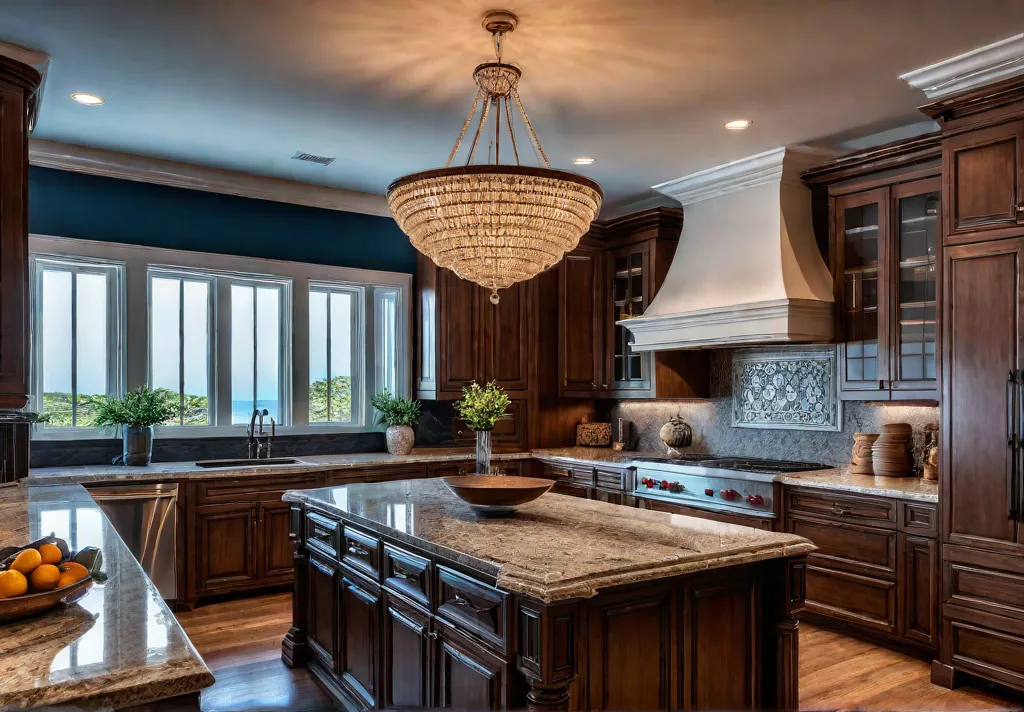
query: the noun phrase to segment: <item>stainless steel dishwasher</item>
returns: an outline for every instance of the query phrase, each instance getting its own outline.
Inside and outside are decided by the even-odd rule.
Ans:
[[[177,484],[139,484],[87,487],[88,491],[104,512],[124,542],[156,586],[164,599],[171,601],[177,599],[176,572]]]

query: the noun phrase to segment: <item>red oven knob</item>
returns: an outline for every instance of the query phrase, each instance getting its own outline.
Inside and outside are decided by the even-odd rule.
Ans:
[[[734,499],[739,493],[734,490],[728,489],[724,489],[720,491],[720,496],[725,499],[730,500]]]
[[[763,496],[754,494],[756,495],[748,495],[746,499],[751,504],[755,506],[763,506],[765,502]]]
[[[665,490],[669,489],[669,482],[666,480],[662,480],[660,484],[660,488],[661,490]]]
[[[714,496],[714,490],[710,488],[708,488],[704,490],[704,494],[707,496],[712,497]]]

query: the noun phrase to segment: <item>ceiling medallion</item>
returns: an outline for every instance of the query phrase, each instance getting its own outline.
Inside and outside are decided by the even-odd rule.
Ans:
[[[552,169],[519,97],[517,87],[522,71],[502,61],[502,38],[515,29],[519,19],[508,11],[493,11],[486,14],[481,25],[493,35],[496,61],[478,65],[473,74],[478,90],[465,121],[443,168],[419,172],[395,179],[386,190],[389,207],[400,228],[408,235],[413,246],[441,267],[492,291],[491,302],[498,304],[497,290],[531,278],[560,261],[566,252],[574,249],[600,210],[603,194],[598,183],[572,172]],[[516,106],[542,167],[521,166],[510,102]],[[450,166],[481,104],[480,114],[464,166]],[[494,126],[487,157],[494,163],[473,164],[477,148],[491,114]],[[507,132],[515,164],[501,164],[500,143],[503,131]]]

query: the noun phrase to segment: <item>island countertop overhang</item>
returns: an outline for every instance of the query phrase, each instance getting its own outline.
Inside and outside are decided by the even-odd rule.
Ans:
[[[550,493],[520,508],[515,517],[490,519],[479,517],[437,480],[409,480],[286,492],[284,500],[327,513],[361,528],[451,560],[496,581],[497,587],[547,603],[594,596],[599,590],[706,570],[725,568],[769,559],[804,555],[816,548],[809,540],[792,534],[776,533],[667,513],[627,508]]]

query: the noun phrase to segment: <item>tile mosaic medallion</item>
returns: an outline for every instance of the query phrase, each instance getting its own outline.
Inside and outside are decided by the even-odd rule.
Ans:
[[[732,370],[732,426],[742,428],[785,429],[800,430],[840,431],[842,422],[842,405],[838,398],[836,352],[834,346],[822,349],[736,352],[733,357]]]

